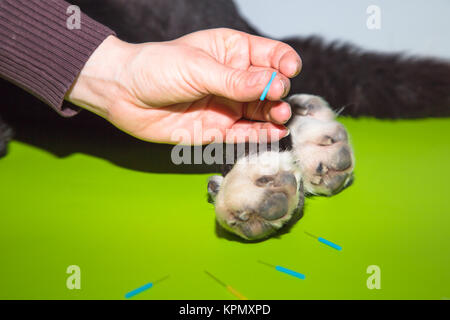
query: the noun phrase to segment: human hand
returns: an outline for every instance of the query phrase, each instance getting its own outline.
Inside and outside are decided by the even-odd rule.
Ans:
[[[283,125],[291,116],[290,105],[280,100],[288,94],[290,87],[289,77],[297,75],[301,68],[301,60],[297,53],[287,44],[229,29],[213,29],[192,33],[172,41],[140,44],[129,44],[113,36],[108,37],[91,56],[65,98],[70,101],[103,117],[125,132],[143,140],[168,143],[180,142],[173,134],[176,129],[184,129],[192,138],[188,144],[203,144],[212,142],[213,138],[204,134],[210,129],[218,130],[226,142],[254,141],[261,138],[262,129],[266,129],[269,141],[283,138],[289,132]],[[278,72],[265,101],[257,109],[258,99],[274,71]],[[196,120],[201,124],[202,134],[194,134]]]

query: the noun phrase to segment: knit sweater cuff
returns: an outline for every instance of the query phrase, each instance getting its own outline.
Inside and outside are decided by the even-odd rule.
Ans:
[[[63,116],[73,116],[79,109],[67,104],[63,105],[64,97],[90,56],[101,43],[110,35],[115,34],[110,29],[98,23],[82,13],[79,20],[76,19],[76,11],[69,10],[70,4],[61,0],[0,0],[0,76],[11,82],[15,83],[52,107]]]

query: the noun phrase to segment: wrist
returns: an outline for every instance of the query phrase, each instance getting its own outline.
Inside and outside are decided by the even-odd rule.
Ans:
[[[76,105],[95,113],[107,119],[112,105],[121,100],[126,92],[122,82],[124,66],[132,51],[132,45],[120,40],[114,36],[108,36],[102,43],[93,53],[88,60],[69,90],[66,94],[65,99]]]

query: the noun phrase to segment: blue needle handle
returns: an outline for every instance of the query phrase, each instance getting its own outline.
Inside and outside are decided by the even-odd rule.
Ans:
[[[342,247],[325,239],[321,237],[318,237],[318,240],[323,243],[335,249],[340,251],[341,249],[342,251]]]
[[[277,266],[274,268],[278,271],[282,272],[300,279],[305,279],[305,275],[289,269],[285,268],[281,266]]]
[[[153,283],[148,283],[136,289],[129,292],[125,295],[125,298],[129,299],[130,298],[146,290],[150,289],[153,285]]]
[[[277,73],[278,72],[273,72],[270,80],[266,86],[261,96],[260,97],[260,101],[263,101],[265,98],[275,77]]]

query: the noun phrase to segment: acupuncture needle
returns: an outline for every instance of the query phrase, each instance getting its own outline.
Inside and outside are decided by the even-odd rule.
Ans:
[[[273,268],[278,271],[289,275],[303,280],[305,279],[305,275],[303,274],[292,270],[278,265],[274,265],[260,260],[258,260],[258,262],[269,267]]]
[[[166,275],[166,276],[153,282],[148,283],[144,285],[125,294],[125,298],[129,299],[130,298],[140,293],[153,287],[155,284],[167,279],[169,276],[170,275]]]
[[[342,250],[342,247],[328,240],[321,237],[316,236],[306,231],[304,231],[305,233],[306,234],[316,239],[320,242],[337,250],[340,251]]]
[[[226,284],[213,275],[209,272],[205,270],[204,270],[206,274],[207,274],[217,282],[228,290],[228,291],[239,299],[242,300],[248,300],[248,298],[247,298],[240,293],[235,289],[229,285]]]
[[[253,111],[252,119],[259,108],[261,104],[265,99],[269,91],[271,85],[276,76],[277,72],[275,70],[272,74],[270,79],[268,83],[264,89],[260,97],[257,105],[254,112]]]

